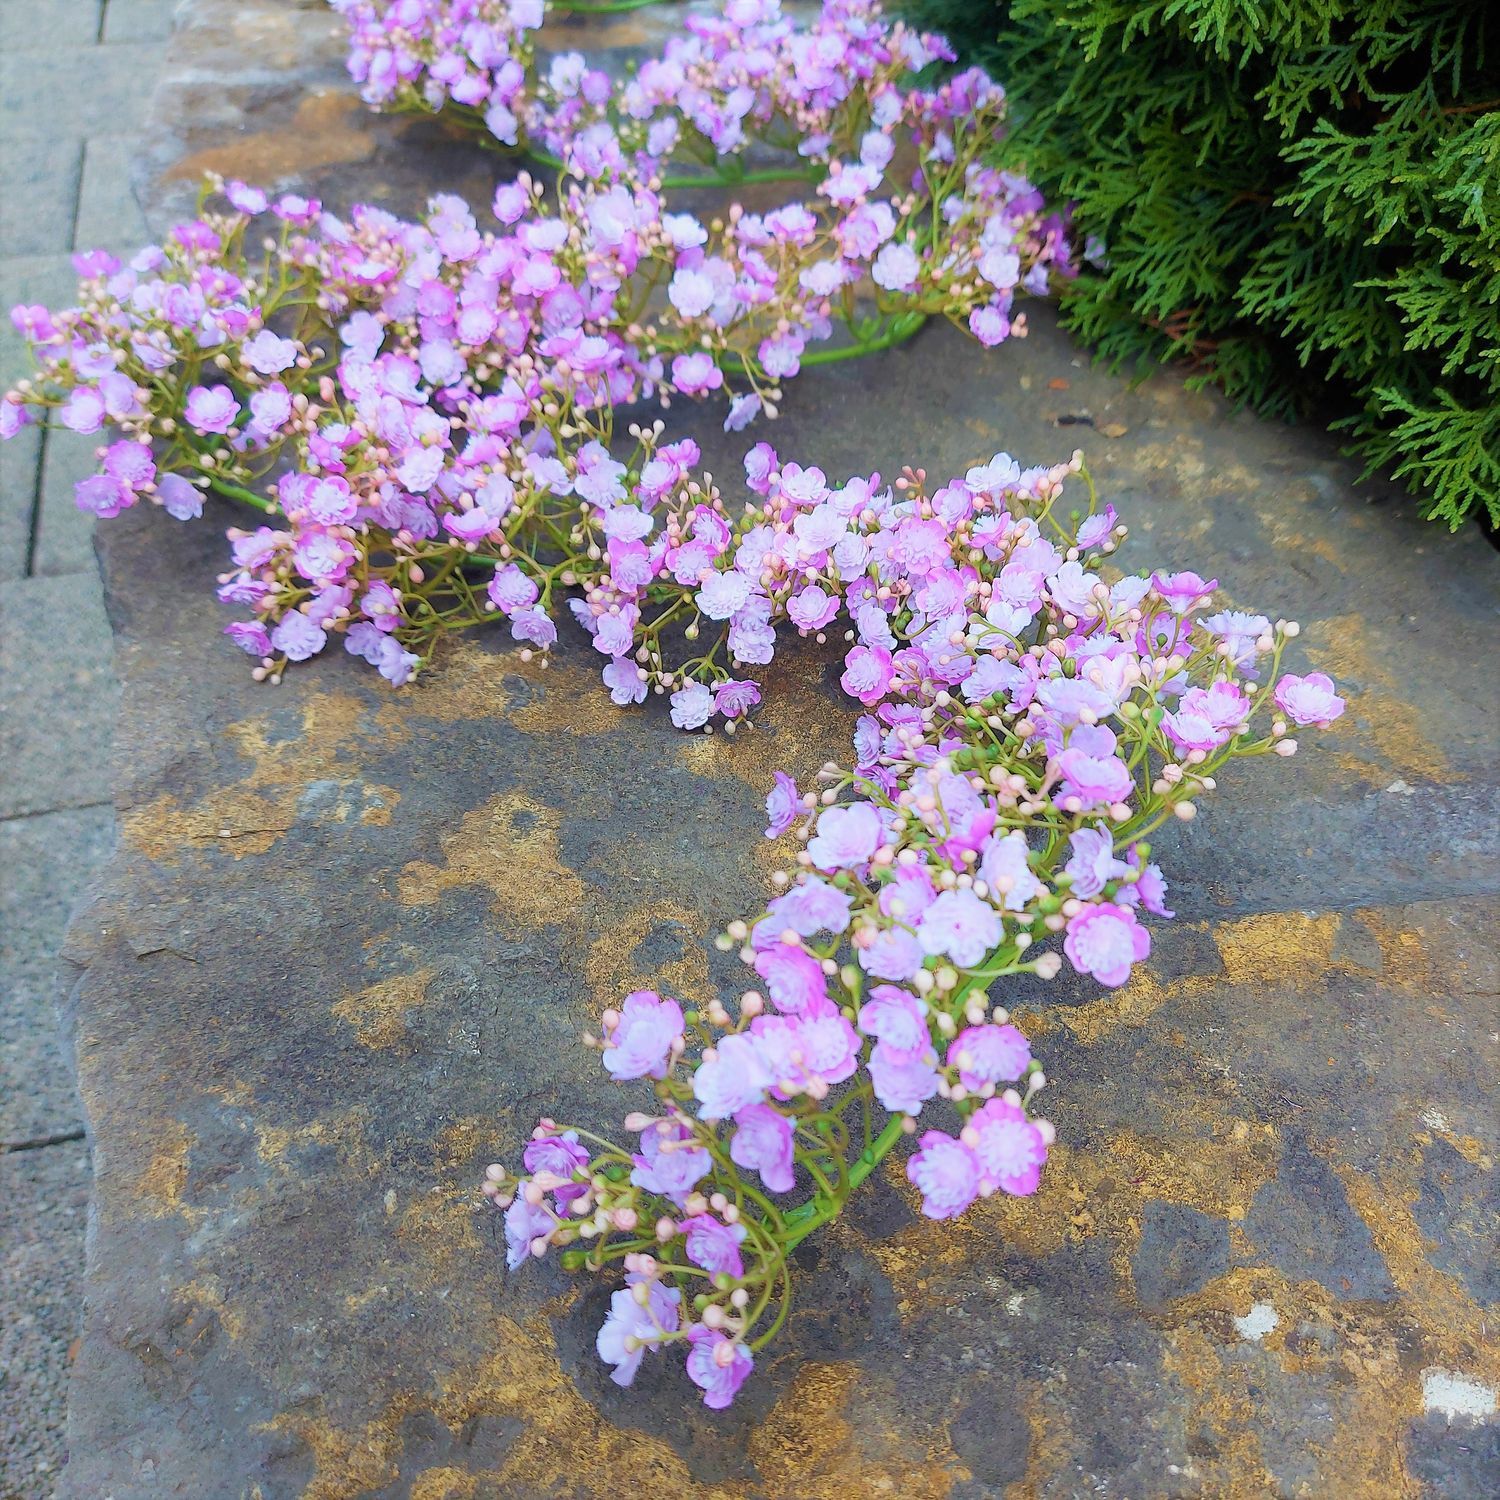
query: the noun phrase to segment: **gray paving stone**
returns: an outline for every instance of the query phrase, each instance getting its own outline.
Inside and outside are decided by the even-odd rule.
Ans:
[[[83,141],[68,135],[34,137],[0,149],[0,236],[0,255],[38,255],[71,249],[75,211],[78,200]]]
[[[94,516],[79,509],[74,498],[75,484],[96,470],[96,438],[83,437],[62,429],[48,432],[41,465],[40,499],[35,511],[35,528],[32,542],[30,573],[47,576],[91,572],[95,569],[93,546]]]
[[[106,0],[104,16],[103,39],[106,43],[156,41],[163,41],[170,36],[177,0]]]
[[[88,46],[97,42],[99,32],[102,0],[0,0],[0,51]]]
[[[0,764],[6,768],[0,787],[0,817],[97,804],[110,798],[110,755],[118,693],[113,671],[110,638],[96,571],[58,577],[21,579],[0,585]]]
[[[0,445],[0,583],[24,576],[29,562],[30,538],[41,457],[42,437],[40,429],[31,427]]]
[[[81,900],[91,875],[112,849],[116,833],[113,808],[101,805],[0,821],[0,868],[7,872],[0,884],[0,1141],[28,1139],[77,1127],[83,1119],[70,1063],[55,1007],[67,976],[59,971],[58,955],[68,920]]]
[[[89,139],[84,149],[79,197],[71,247],[77,250],[106,249],[123,258],[132,254],[149,239],[145,221],[131,187],[131,160],[140,147],[137,137],[114,135]]]
[[[86,136],[134,130],[141,120],[150,95],[161,48],[158,43],[133,43],[78,49],[7,49],[0,57],[0,129],[11,144],[56,134],[60,115],[65,115],[69,130]]]
[[[88,1146],[80,1142],[0,1156],[0,1304],[6,1311],[0,1322],[0,1492],[9,1500],[50,1500],[66,1456],[63,1436],[69,1368],[79,1321],[85,1232],[91,1176]]]

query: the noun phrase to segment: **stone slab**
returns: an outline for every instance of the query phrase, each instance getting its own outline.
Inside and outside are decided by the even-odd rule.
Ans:
[[[0,0],[0,49],[6,52],[47,49],[75,49],[92,45],[98,38],[103,0]]]
[[[114,846],[114,809],[102,806],[0,820],[0,944],[0,1141],[26,1140],[78,1127],[82,1118],[70,1059],[57,1023],[56,1008],[61,992],[58,955],[69,919],[83,900],[88,879]]]
[[[104,15],[103,40],[108,43],[127,42],[164,42],[170,37],[177,0],[107,0]]]
[[[85,143],[81,184],[71,247],[77,250],[105,249],[122,258],[136,251],[148,239],[147,225],[131,186],[131,164],[140,154],[140,139],[129,134],[93,138]]]
[[[68,99],[67,134],[83,137],[137,128],[143,116],[160,58],[160,43],[146,42],[105,46],[22,48],[0,48],[0,129],[4,132],[8,150],[24,149],[29,142],[58,134],[57,100]]]
[[[111,666],[110,638],[96,571],[22,579],[0,584],[0,762],[6,770],[0,785],[0,818],[101,803],[110,800],[112,731],[119,691]]]
[[[67,1385],[79,1321],[85,1222],[91,1185],[87,1144],[76,1142],[0,1156],[0,1301],[6,1312],[0,1323],[0,1492],[9,1500],[51,1500],[66,1458],[64,1431]]]
[[[1499,1386],[1488,1259],[1496,1147],[1496,693],[1475,667],[1494,655],[1500,560],[1476,537],[1426,528],[1396,493],[1362,486],[1324,435],[1258,423],[1162,374],[1135,389],[1089,368],[1041,309],[1029,340],[989,352],[938,328],[898,352],[804,374],[768,438],[831,473],[958,472],[1001,447],[1040,462],[1085,442],[1104,490],[1136,528],[1122,562],[1209,567],[1242,603],[1305,622],[1297,660],[1336,672],[1351,693],[1344,724],[1289,768],[1256,766],[1161,844],[1180,914],[1130,987],[1106,994],[1075,980],[1009,992],[1054,1080],[1059,1148],[1035,1200],[991,1202],[951,1226],[919,1218],[897,1168],[881,1176],[835,1232],[799,1253],[800,1311],[733,1412],[710,1415],[665,1361],[621,1393],[591,1353],[604,1295],[548,1266],[508,1280],[473,1183],[547,1109],[595,1123],[623,1108],[575,1039],[623,989],[652,982],[701,998],[737,976],[706,938],[759,899],[766,865],[759,804],[775,766],[803,774],[843,748],[850,721],[826,659],[790,652],[770,677],[758,729],[734,741],[677,735],[656,708],[626,713],[604,701],[586,644],[570,634],[546,671],[480,631],[404,694],[340,658],[312,664],[274,691],[252,685],[210,594],[224,551],[215,530],[132,513],[99,532],[124,688],[116,769],[122,840],[97,901],[72,930],[70,1018],[98,1170],[86,1313],[72,1401],[64,1500],[219,1495],[540,1499],[565,1495],[807,1500],[863,1492],[963,1500],[1076,1494],[1446,1496],[1480,1493],[1492,1468],[1495,1426],[1444,1413],[1453,1380]],[[325,14],[267,1],[192,0],[182,14],[151,140],[149,206],[165,222],[203,165],[300,183],[338,208],[361,196],[405,211],[438,186],[487,202],[492,162],[440,132],[346,109]],[[723,438],[715,410],[673,410],[718,475],[734,476],[745,441]]]
[[[0,154],[0,202],[5,206],[0,218],[0,256],[41,255],[70,251],[84,149],[83,142],[65,128],[63,120],[56,135],[10,144]]]

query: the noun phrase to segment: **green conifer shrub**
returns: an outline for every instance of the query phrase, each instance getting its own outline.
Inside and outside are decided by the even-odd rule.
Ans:
[[[1073,200],[1077,233],[1103,243],[1104,263],[1083,273],[1063,299],[1067,324],[1114,364],[1186,358],[1194,376],[1267,413],[1332,420],[1370,471],[1387,470],[1417,493],[1424,512],[1457,528],[1472,511],[1500,525],[1500,3],[1477,0],[908,0],[911,18],[949,35],[964,59],[988,66],[1010,91],[1018,127],[1006,147],[1055,201]]]

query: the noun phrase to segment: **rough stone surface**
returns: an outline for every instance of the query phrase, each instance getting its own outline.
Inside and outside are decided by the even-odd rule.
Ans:
[[[396,694],[342,658],[298,669],[278,691],[252,685],[210,595],[224,545],[213,529],[134,513],[100,531],[124,690],[116,791],[123,837],[100,898],[73,930],[71,1020],[98,1171],[85,1317],[71,1411],[67,1500],[259,1495],[261,1500],[606,1495],[804,1500],[868,1491],[909,1497],[1481,1494],[1494,1473],[1494,1427],[1425,1412],[1422,1371],[1436,1366],[1494,1389],[1500,1364],[1483,1300],[1483,1205],[1495,1202],[1495,691],[1475,669],[1495,653],[1497,560],[1479,539],[1426,528],[1397,497],[1363,488],[1323,435],[1255,423],[1163,375],[1134,390],[1089,368],[1040,310],[1030,339],[989,353],[941,328],[896,353],[803,375],[770,437],[833,475],[918,463],[940,476],[1004,447],[1039,462],[1085,442],[1102,487],[1136,528],[1124,562],[1208,567],[1240,603],[1305,622],[1297,658],[1341,677],[1351,711],[1291,766],[1254,766],[1162,845],[1181,915],[1124,991],[1071,982],[1008,994],[1053,1078],[1059,1145],[1036,1199],[987,1202],[953,1225],[917,1217],[898,1168],[880,1178],[837,1230],[801,1251],[798,1314],[732,1413],[709,1415],[664,1360],[621,1393],[591,1355],[605,1294],[545,1266],[508,1281],[473,1186],[486,1161],[511,1156],[542,1109],[597,1123],[623,1108],[575,1038],[622,989],[650,981],[699,997],[736,976],[705,939],[756,901],[768,859],[759,804],[773,766],[805,773],[843,745],[850,718],[819,659],[792,651],[769,682],[760,729],[737,741],[679,736],[659,712],[612,709],[576,637],[545,672],[478,632],[415,689]],[[492,162],[428,125],[370,119],[345,102],[321,9],[191,0],[155,110],[153,207],[166,215],[201,167],[299,181],[337,207],[359,195],[405,209],[439,186],[487,201]],[[673,410],[720,475],[736,474],[740,448],[717,433],[717,412]],[[1255,1302],[1274,1306],[1277,1326],[1253,1340],[1234,1327]],[[1114,441],[1064,416],[1127,429]]]

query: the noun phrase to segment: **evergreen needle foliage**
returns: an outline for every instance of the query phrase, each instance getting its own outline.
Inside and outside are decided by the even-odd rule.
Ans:
[[[1008,145],[1052,200],[1076,202],[1076,231],[1103,246],[1103,258],[1064,298],[1067,323],[1114,364],[1186,357],[1194,376],[1269,414],[1335,416],[1367,470],[1388,469],[1418,493],[1424,512],[1456,528],[1474,510],[1500,526],[1500,36],[1500,8],[1486,0],[909,0],[907,10],[1007,83],[1019,123]]]

